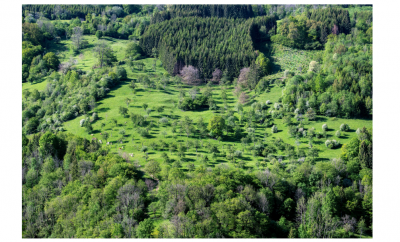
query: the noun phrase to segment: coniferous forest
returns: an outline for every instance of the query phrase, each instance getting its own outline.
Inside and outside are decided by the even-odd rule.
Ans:
[[[373,48],[372,5],[22,5],[22,238],[373,238],[373,233],[373,86],[372,60]]]

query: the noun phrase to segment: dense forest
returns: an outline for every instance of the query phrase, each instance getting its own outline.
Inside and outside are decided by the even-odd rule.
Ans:
[[[28,5],[22,5],[22,238],[371,238],[373,234],[373,139],[372,6],[349,5]]]
[[[261,28],[264,27],[261,31],[265,35],[275,26],[274,22],[274,18],[262,17],[247,21],[223,18],[190,18],[178,18],[150,26],[140,40],[140,45],[145,53],[151,55],[154,47],[160,54],[160,59],[166,64],[165,67],[170,74],[178,74],[184,65],[192,65],[196,67],[200,70],[200,78],[212,78],[212,73],[215,69],[226,70],[230,78],[238,75],[241,68],[249,66],[251,62],[255,60],[256,54],[253,45],[253,41],[252,37],[259,33]]]

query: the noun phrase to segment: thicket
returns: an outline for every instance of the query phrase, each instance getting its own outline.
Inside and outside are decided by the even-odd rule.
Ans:
[[[248,66],[256,59],[256,54],[253,47],[253,41],[252,36],[258,35],[257,33],[261,30],[266,34],[274,25],[275,18],[266,16],[251,20],[218,18],[214,17],[210,18],[190,17],[172,19],[172,20],[150,25],[140,40],[140,46],[147,55],[151,55],[154,47],[158,50],[159,56],[163,63],[166,70],[171,74],[178,74],[181,69],[187,65],[191,65],[199,69],[200,78],[211,78],[213,71],[217,68],[221,70],[227,70],[230,79],[238,75],[241,68]]]
[[[288,167],[275,160],[270,168],[247,172],[242,169],[234,169],[222,164],[210,169],[200,166],[185,173],[179,168],[179,164],[175,162],[170,165],[168,160],[163,164],[150,160],[144,169],[160,182],[150,179],[143,179],[137,169],[137,164],[131,161],[128,154],[115,155],[108,152],[94,137],[91,141],[71,135],[62,133],[55,135],[49,132],[33,135],[30,140],[23,136],[22,189],[23,195],[22,207],[23,237],[36,238],[59,237],[78,238],[226,238],[346,238],[353,237],[355,232],[364,233],[372,227],[372,138],[369,130],[361,129],[357,138],[352,139],[348,145],[343,146],[342,159],[334,159],[328,162],[319,162],[313,166],[307,161]],[[159,218],[169,220],[155,229],[154,220]],[[179,146],[178,150],[186,150]],[[214,152],[219,149],[212,148]]]
[[[168,9],[164,11],[158,12],[153,15],[151,23],[156,23],[168,20],[179,17],[200,17],[204,18],[208,17],[227,18],[248,18],[255,17],[253,11],[252,5],[171,5]]]
[[[122,9],[122,5],[110,5],[92,4],[94,5],[86,4],[80,4],[68,5],[62,4],[58,5],[52,4],[47,5],[41,4],[43,5],[35,4],[28,4],[26,5],[22,5],[22,13],[25,17],[31,14],[39,14],[46,18],[53,19],[69,19],[77,17],[84,18],[87,14],[91,14],[93,13],[97,15],[101,14],[102,12],[106,12],[107,8],[112,9],[112,7],[118,7]]]
[[[372,115],[372,46],[368,34],[361,31],[355,34],[344,35],[344,34],[330,38],[326,44],[322,63],[311,61],[308,73],[304,75],[297,75],[287,79],[282,102],[294,108],[298,108],[300,113],[305,114],[308,108],[312,108],[316,112],[322,115],[331,116],[346,117],[346,118]]]
[[[321,49],[326,42],[330,34],[334,34],[337,35],[342,33],[349,34],[351,30],[351,24],[349,14],[346,9],[329,6],[324,9],[305,10],[301,15],[291,16],[282,20],[279,23],[277,27],[277,35],[271,38],[272,41],[290,47],[294,47],[304,49]]]
[[[121,80],[126,79],[126,71],[121,67],[107,68],[97,71],[91,71],[87,74],[71,65],[61,76],[58,72],[52,72],[47,78],[48,83],[44,91],[37,91],[35,88],[32,92],[28,91],[24,91],[25,100],[23,101],[22,120],[23,130],[28,134],[35,133],[41,131],[53,130],[55,132],[63,130],[62,123],[79,115],[85,114],[96,107],[96,102],[106,96],[107,92]],[[90,116],[86,119],[90,120]]]

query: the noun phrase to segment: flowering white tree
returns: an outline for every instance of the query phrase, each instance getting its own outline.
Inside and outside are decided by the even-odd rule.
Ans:
[[[347,131],[350,129],[349,125],[345,123],[344,123],[340,125],[340,131],[346,132]]]
[[[182,67],[184,68],[180,71],[180,74],[184,83],[190,85],[198,85],[202,82],[201,81],[199,78],[199,70],[196,68],[190,65],[189,66]]]
[[[250,70],[250,67],[246,67],[248,68],[242,68],[240,71],[240,72],[238,79],[238,83],[237,81],[238,85],[239,85],[245,88],[248,86],[248,82]]]

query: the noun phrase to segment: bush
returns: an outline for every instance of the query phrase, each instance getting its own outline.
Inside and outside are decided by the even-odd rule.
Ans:
[[[277,133],[278,129],[276,125],[273,125],[272,129],[271,127],[272,133]]]
[[[348,124],[344,123],[340,125],[340,131],[347,132],[350,128]]]
[[[80,127],[84,127],[83,126],[85,122],[85,119],[81,119],[80,122]]]
[[[116,73],[114,72],[109,72],[108,76],[113,80],[111,81],[115,81],[113,82],[118,81],[119,78],[118,77]]]
[[[208,99],[207,97],[202,95],[198,95],[194,100],[190,97],[187,97],[180,101],[178,106],[180,109],[185,111],[190,110],[196,110],[201,108],[205,108],[209,107]]]
[[[115,72],[119,80],[126,80],[127,78],[127,73],[125,68],[121,67],[116,67],[116,68]]]
[[[97,113],[93,113],[92,116],[93,121],[97,120],[98,118],[98,114]]]
[[[148,131],[144,128],[138,128],[137,132],[143,137],[147,137],[148,135]]]
[[[328,129],[328,128],[327,124],[323,124],[322,126],[322,130],[325,131],[329,130]]]
[[[166,125],[168,122],[169,121],[168,118],[164,117],[162,117],[159,121],[161,124]]]
[[[340,142],[335,140],[326,140],[325,145],[326,147],[330,149],[337,148],[340,144]]]
[[[338,130],[335,134],[336,137],[340,137],[341,135],[340,131]]]

